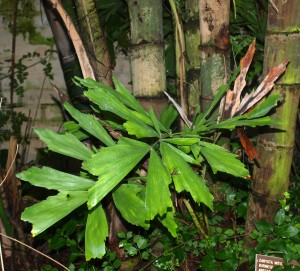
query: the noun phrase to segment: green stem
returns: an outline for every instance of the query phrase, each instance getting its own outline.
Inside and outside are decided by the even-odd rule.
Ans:
[[[183,200],[183,201],[189,212],[196,227],[202,235],[206,238],[208,238],[208,236],[205,232],[205,230],[201,224],[200,223],[193,209],[188,200],[184,199]]]
[[[206,208],[202,203],[201,205],[202,212],[203,218],[203,222],[204,220],[205,226],[204,224],[207,233],[209,233],[209,223],[206,210],[207,210]]]

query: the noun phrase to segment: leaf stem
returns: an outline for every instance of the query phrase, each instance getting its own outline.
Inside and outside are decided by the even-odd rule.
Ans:
[[[205,232],[205,230],[201,224],[200,223],[193,209],[188,200],[184,199],[183,200],[183,201],[189,212],[196,227],[202,235],[206,238],[208,238],[208,236]]]

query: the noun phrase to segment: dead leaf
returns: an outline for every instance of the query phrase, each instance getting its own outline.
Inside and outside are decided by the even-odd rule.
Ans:
[[[262,82],[257,89],[257,90],[248,95],[248,94],[244,97],[237,109],[234,115],[240,115],[246,112],[247,111],[256,104],[269,93],[275,84],[275,82],[278,78],[286,69],[287,65],[289,61],[284,61],[284,62],[278,65],[273,67],[269,73]]]
[[[240,104],[240,97],[243,90],[246,85],[246,76],[253,58],[255,50],[255,47],[256,41],[254,40],[249,47],[249,48],[245,56],[241,59],[240,64],[240,73],[236,79],[235,81],[234,88],[233,90],[228,90],[226,97],[225,107],[223,115],[223,118],[226,119],[232,117],[235,113]]]
[[[228,90],[226,95],[225,104],[223,115],[223,119],[227,119],[237,115],[241,115],[248,111],[269,93],[275,84],[275,82],[278,78],[286,69],[288,61],[284,61],[284,62],[272,68],[261,84],[260,84],[256,90],[249,94],[246,93],[241,101],[241,95],[243,90],[246,85],[246,76],[253,58],[255,50],[255,39],[251,44],[245,56],[241,59],[240,64],[240,72],[238,76],[235,81],[234,88],[233,90]]]
[[[192,126],[192,122],[188,119],[183,110],[170,95],[166,92],[164,92],[165,94],[168,98],[173,104],[179,113],[181,117],[188,127],[191,128]]]
[[[259,158],[258,154],[255,149],[252,143],[248,137],[245,133],[242,128],[237,128],[237,134],[239,135],[240,141],[247,155],[252,162],[253,159],[257,159]]]

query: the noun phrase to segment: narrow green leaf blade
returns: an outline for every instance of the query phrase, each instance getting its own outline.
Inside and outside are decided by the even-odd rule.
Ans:
[[[167,138],[162,140],[165,142],[166,142],[177,145],[184,146],[190,146],[198,143],[199,142],[199,138],[195,137],[185,138],[177,138],[173,137],[175,138]]]
[[[120,94],[121,98],[122,101],[128,106],[138,112],[146,116],[147,116],[147,112],[145,110],[132,94],[131,94],[129,90],[128,90],[114,77],[113,76],[113,81],[116,88],[116,91]]]
[[[68,122],[64,122],[63,126],[64,126],[65,131],[74,135],[77,139],[81,141],[82,140],[89,138],[89,134],[84,132],[80,127],[78,124],[73,121],[66,121]]]
[[[179,154],[169,147],[166,143],[162,142],[160,147],[161,153],[163,159],[163,163],[171,174],[175,185],[176,191],[179,193],[183,191],[188,191],[193,198],[195,202],[199,203],[201,202],[208,206],[211,209],[213,209],[213,197],[205,183],[205,180],[201,179],[196,173],[186,162]]]
[[[170,148],[175,152],[181,156],[186,162],[197,165],[200,165],[200,163],[192,157],[175,147],[169,144],[168,143],[169,148]]]
[[[152,129],[152,128],[145,124],[142,124],[128,121],[123,124],[129,135],[133,135],[137,137],[138,138],[146,138],[155,137],[159,137],[159,136],[156,131]]]
[[[86,191],[74,191],[66,192],[64,191],[55,196],[50,196],[45,200],[25,209],[21,217],[22,220],[32,223],[33,227],[31,232],[34,237],[39,234],[63,218],[77,208],[86,202],[88,194]]]
[[[17,177],[24,181],[30,182],[32,185],[60,191],[80,191],[87,190],[92,187],[95,183],[94,181],[77,176],[59,171],[48,167],[44,167],[40,168],[36,167],[32,167],[26,171],[21,172],[17,174]]]
[[[173,204],[172,205],[171,194],[168,186],[171,182],[171,177],[169,173],[163,164],[160,158],[153,148],[151,151],[148,170],[148,174],[146,187],[146,191],[145,202],[148,214],[148,217],[151,221],[158,213],[161,217],[166,213],[168,208],[172,208]]]
[[[149,116],[148,115],[146,116],[136,111],[131,111],[131,112],[135,119],[131,119],[139,123],[146,123],[148,125],[152,125],[152,122]]]
[[[99,106],[101,110],[108,111],[113,113],[126,120],[141,123],[139,122],[146,123],[151,126],[151,121],[149,117],[147,112],[141,107],[135,99],[130,93],[125,93],[125,88],[117,84],[117,91],[99,82],[97,82],[89,78],[82,79],[75,76],[75,83],[79,85],[85,86],[89,90],[83,93],[87,97],[93,102]],[[129,97],[130,94],[133,97]],[[133,110],[129,109],[132,108]]]
[[[245,118],[250,119],[256,118],[264,116],[269,113],[270,110],[276,106],[277,106],[277,103],[282,99],[282,95],[280,94],[273,94],[275,95],[270,95],[251,111],[249,113],[245,114],[244,115]]]
[[[196,145],[192,145],[191,148],[191,150],[193,154],[193,155],[197,161],[202,162],[203,158],[200,154],[201,146],[194,144]]]
[[[152,124],[153,122],[152,127],[153,125],[156,131],[159,135],[160,136],[161,136],[160,127],[161,125],[158,120],[155,114],[153,109],[151,108],[149,111],[149,115],[152,122]]]
[[[169,129],[174,121],[175,121],[178,116],[178,112],[173,105],[169,105],[161,114],[160,117],[160,121],[165,128]]]
[[[167,228],[171,235],[175,238],[177,237],[177,224],[174,218],[174,210],[173,208],[167,212],[164,216],[159,219],[162,224]]]
[[[75,79],[74,82],[76,85],[83,86],[87,88],[96,89],[105,89],[106,91],[115,92],[115,90],[107,85],[104,84],[100,82],[94,80],[90,78],[83,78],[85,79],[75,76],[74,79]]]
[[[236,126],[243,126],[242,123],[241,121],[240,123],[240,119],[243,119],[243,116],[237,116],[232,118],[223,120],[217,123],[218,122],[213,122],[209,125],[207,125],[207,128],[210,130],[221,129],[225,129],[232,130],[236,128]]]
[[[115,204],[117,208],[125,219],[129,222],[134,225],[143,227],[143,228],[147,229],[151,226],[147,221],[147,212],[145,206],[145,202],[138,195],[144,188],[143,186],[134,184],[122,184],[113,194],[113,199]]]
[[[97,89],[89,89],[83,94],[87,97],[93,102],[98,105],[101,109],[102,110],[111,112],[125,119],[129,120],[133,118],[132,114],[130,109],[129,109],[120,101],[116,98],[116,96],[109,92],[108,92],[101,88]]]
[[[101,110],[108,111],[113,113],[117,115],[123,119],[133,122],[142,123],[146,123],[150,125],[152,123],[149,117],[142,114],[136,111],[134,111],[126,107],[123,102],[119,100],[116,96],[109,91],[105,91],[104,87],[98,89],[90,89],[84,93],[86,97],[87,97],[93,102],[99,106]]]
[[[92,157],[93,152],[90,150],[73,135],[68,133],[64,134],[59,134],[49,129],[43,130],[35,128],[34,130],[38,135],[41,140],[47,144],[49,149],[55,152],[71,157],[81,160],[86,160]]]
[[[214,108],[219,102],[223,96],[229,88],[229,85],[227,84],[223,84],[225,85],[221,85],[217,91],[217,92],[211,104],[210,105],[210,106],[206,112],[204,113],[203,118],[206,118],[211,112]]]
[[[243,126],[255,127],[259,126],[272,125],[280,125],[284,123],[283,121],[273,119],[269,116],[264,116],[266,117],[257,118],[255,119],[243,120]]]
[[[200,151],[201,151],[202,155],[204,156],[215,174],[218,170],[219,171],[225,172],[234,176],[240,177],[244,177],[249,176],[249,172],[245,167],[245,166],[241,161],[237,159],[237,155],[231,153],[222,147],[218,146],[218,145],[201,141],[199,143],[202,147]]]
[[[273,226],[264,220],[260,220],[255,222],[255,225],[258,231],[262,232],[264,234],[271,234],[273,231]]]
[[[253,127],[269,125],[273,125],[282,124],[282,121],[274,120],[270,117],[268,116],[259,118],[251,119],[245,119],[243,115],[241,116],[240,116],[225,120],[218,123],[216,123],[210,126],[209,127],[210,130],[221,129],[227,129],[232,130],[236,128],[238,126],[246,126]]]
[[[211,113],[215,107],[219,102],[230,87],[230,84],[234,81],[238,74],[240,70],[241,69],[236,69],[238,70],[234,71],[228,83],[226,84],[221,85],[218,89],[216,94],[208,109],[201,117],[198,123],[196,124],[201,126],[205,120]]]
[[[115,144],[115,143],[111,137],[103,127],[100,123],[100,122],[96,120],[95,116],[88,114],[81,113],[81,112],[70,105],[70,104],[66,103],[63,105],[70,114],[79,124],[81,128],[85,130],[92,135],[97,138],[107,146],[111,146]]]
[[[105,241],[108,235],[108,225],[106,216],[105,212],[100,204],[89,212],[86,225],[85,236],[85,255],[87,262],[93,258],[101,258],[105,255],[106,251],[105,245]]]
[[[90,173],[94,175],[99,176],[98,180],[94,186],[89,189],[89,196],[88,205],[89,209],[93,208],[100,201],[137,165],[150,149],[150,146],[144,143],[126,138],[122,138],[117,145],[112,146],[103,148],[89,160],[83,163],[83,168],[90,172]]]

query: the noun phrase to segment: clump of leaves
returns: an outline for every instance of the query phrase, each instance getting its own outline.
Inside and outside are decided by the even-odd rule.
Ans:
[[[112,250],[107,250],[105,256],[104,260],[101,266],[103,271],[110,271],[119,270],[119,269],[121,265],[121,261],[118,259],[117,258],[116,252],[110,251]]]
[[[69,130],[62,134],[49,130],[34,129],[41,140],[45,142],[50,150],[82,161],[82,170],[79,176],[66,173],[47,167],[34,167],[18,174],[19,178],[34,185],[58,191],[58,193],[30,207],[26,208],[22,215],[22,219],[33,224],[32,235],[36,236],[50,227],[81,205],[87,204],[88,214],[85,230],[85,255],[87,260],[104,257],[106,250],[105,241],[109,233],[107,218],[102,203],[105,198],[112,196],[113,201],[123,218],[133,225],[149,229],[153,219],[167,230],[174,239],[178,237],[178,226],[174,216],[176,207],[171,195],[185,194],[186,203],[191,202],[196,206],[202,204],[213,210],[213,196],[210,192],[202,175],[202,170],[209,166],[214,173],[221,172],[241,178],[249,177],[249,172],[237,157],[224,148],[213,143],[210,137],[216,130],[232,130],[240,126],[249,126],[253,127],[278,123],[265,115],[275,106],[281,97],[277,95],[271,95],[252,111],[246,113],[249,108],[253,106],[270,91],[276,79],[284,70],[286,64],[282,64],[272,70],[259,88],[253,93],[240,100],[240,96],[245,84],[245,77],[254,52],[254,43],[245,58],[241,62],[241,69],[233,91],[228,90],[222,119],[218,121],[209,119],[210,114],[228,89],[228,84],[221,87],[207,112],[197,115],[194,121],[188,120],[178,105],[173,102],[186,124],[184,131],[180,132],[172,130],[172,125],[178,114],[172,105],[158,118],[152,109],[146,111],[123,85],[114,79],[116,90],[88,78],[84,79],[75,78],[75,82],[86,89],[84,94],[94,105],[95,115],[82,113],[66,102],[64,106],[75,121],[68,123]],[[79,140],[91,136],[99,143],[87,146]]]
[[[285,264],[283,267],[279,266],[272,269],[277,271],[282,270],[300,270],[299,266],[294,267],[293,261],[299,262],[300,258],[300,215],[294,215],[290,210],[290,205],[288,202],[290,197],[290,193],[285,193],[285,198],[280,201],[281,207],[276,214],[274,218],[274,223],[269,223],[263,220],[255,222],[256,229],[249,237],[257,241],[257,246],[248,252],[250,264],[254,262],[255,254],[260,253],[264,253],[265,254],[283,258]]]
[[[144,260],[148,260],[150,255],[151,251],[149,240],[146,238],[140,235],[133,235],[133,231],[130,231],[126,233],[124,232],[119,232],[118,235],[119,239],[120,237],[120,242],[119,246],[124,249],[125,253],[131,257],[135,256],[139,254],[140,258]]]

